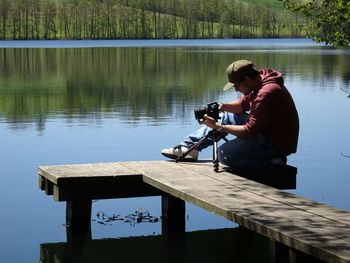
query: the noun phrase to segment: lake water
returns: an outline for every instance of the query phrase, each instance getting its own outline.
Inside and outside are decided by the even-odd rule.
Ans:
[[[1,213],[0,262],[39,262],[40,244],[65,242],[65,203],[58,203],[38,189],[37,167],[41,165],[163,159],[160,150],[177,144],[182,136],[198,127],[192,111],[213,101],[228,101],[240,95],[232,91],[223,92],[222,88],[226,80],[225,69],[234,59],[251,59],[259,68],[268,67],[277,69],[284,73],[286,85],[293,96],[299,113],[301,126],[298,153],[289,157],[288,163],[298,168],[297,189],[288,191],[350,211],[350,181],[349,177],[350,159],[350,49],[335,49],[314,43],[309,40],[221,40],[113,41],[0,41],[0,149],[1,162],[0,207]],[[100,211],[108,215],[119,214],[126,218],[135,211],[148,211],[155,217],[160,217],[160,197],[97,201],[93,203],[92,222],[92,239],[117,238],[137,236],[158,236],[161,232],[161,223],[157,223],[103,222],[96,216]],[[186,210],[186,231],[192,231],[235,227],[233,223],[187,203]],[[201,154],[200,158],[211,158],[211,148]]]

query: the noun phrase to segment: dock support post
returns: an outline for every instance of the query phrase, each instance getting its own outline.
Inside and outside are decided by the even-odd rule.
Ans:
[[[87,198],[74,198],[70,201],[67,201],[66,208],[66,219],[67,233],[67,237],[76,235],[83,236],[89,233],[91,225],[91,216],[92,200]]]
[[[162,235],[166,237],[173,238],[179,237],[184,235],[185,231],[185,201],[170,195],[163,195],[162,198]]]
[[[298,251],[279,242],[274,240],[270,240],[270,244],[271,262],[274,263],[299,263],[303,262],[314,263],[322,263],[323,261],[317,259],[300,251]]]
[[[271,239],[270,242],[270,247],[271,263],[296,263],[295,261],[295,257],[290,257],[290,248],[281,243]]]
[[[324,263],[324,261],[322,261],[316,258],[306,254],[300,251],[298,251],[294,249],[290,248],[289,251],[289,262],[293,262],[299,263],[303,262],[314,263]]]
[[[92,200],[87,198],[74,198],[70,201],[67,201],[66,206],[66,225],[67,245],[65,253],[65,257],[73,262],[81,262],[81,254],[86,244],[92,240],[91,231],[91,216]]]
[[[169,257],[168,261],[173,262],[184,262],[185,254],[185,201],[173,196],[167,194],[162,196],[162,233],[163,237],[167,240],[167,248]]]

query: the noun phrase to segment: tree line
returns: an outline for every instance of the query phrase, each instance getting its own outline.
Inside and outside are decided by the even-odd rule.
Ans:
[[[336,79],[346,94],[350,92],[349,58],[340,52],[325,61],[325,56],[311,55],[307,52],[277,52],[272,55],[258,50],[247,53],[233,52],[237,48],[222,52],[192,52],[193,48],[182,49],[174,48],[168,48],[54,48],[50,49],[24,48],[2,48],[0,52],[0,117],[11,123],[16,123],[13,127],[37,123],[38,127],[43,127],[47,119],[61,114],[65,119],[76,118],[94,118],[116,118],[130,122],[146,117],[163,122],[170,116],[176,116],[180,120],[193,113],[193,106],[197,108],[220,96],[221,86],[226,80],[224,72],[227,64],[233,60],[247,58],[262,67],[270,67],[283,69],[289,72],[287,78],[291,83],[306,78],[314,79],[318,84],[314,86],[321,90],[329,88],[329,83]]]
[[[281,9],[277,10],[270,7],[236,0],[0,0],[0,39],[158,39],[181,38],[211,38],[288,37],[299,37],[306,34],[298,25],[303,20],[302,15],[284,10],[281,2]]]
[[[295,13],[301,14],[307,18],[307,22],[301,25],[302,27],[312,34],[308,35],[319,42],[324,42],[327,44],[331,44],[336,47],[348,47],[350,43],[350,2],[347,0],[313,0],[297,2],[294,0],[283,0],[284,4],[288,10],[290,10]]]

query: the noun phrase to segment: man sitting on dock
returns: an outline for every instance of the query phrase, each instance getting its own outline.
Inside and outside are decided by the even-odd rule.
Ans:
[[[189,148],[195,144],[208,134],[213,129],[217,129],[223,138],[230,133],[237,137],[224,143],[218,149],[218,156],[221,163],[228,166],[236,168],[248,167],[253,168],[267,166],[274,164],[282,165],[286,164],[288,155],[296,152],[297,148],[299,129],[299,120],[297,111],[293,100],[290,94],[284,85],[284,81],[281,73],[275,70],[269,69],[262,69],[258,71],[255,67],[253,63],[247,60],[238,60],[229,65],[226,70],[228,82],[224,88],[225,91],[233,88],[243,94],[240,99],[225,103],[219,103],[219,109],[223,111],[220,122],[206,115],[204,117],[203,126],[190,134],[181,141],[178,146],[171,148],[162,150],[161,153],[168,158],[175,159],[187,152]],[[213,139],[209,137],[197,147],[199,148],[192,151],[185,157],[187,161],[197,161],[199,151],[213,144]]]

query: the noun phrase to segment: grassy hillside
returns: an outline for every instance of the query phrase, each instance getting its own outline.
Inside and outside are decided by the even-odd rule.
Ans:
[[[299,37],[303,35],[298,25],[300,18],[286,11],[281,0],[154,0],[143,1],[137,0],[110,0],[106,1],[88,0],[61,1],[57,0],[38,0],[34,1],[22,0],[10,1],[6,0],[0,10],[0,39],[146,39],[191,38],[231,38],[282,37]]]
[[[283,4],[281,0],[239,0],[244,3],[260,5],[260,6],[265,7],[271,8],[275,10],[281,10],[281,12],[284,8],[283,9]]]

